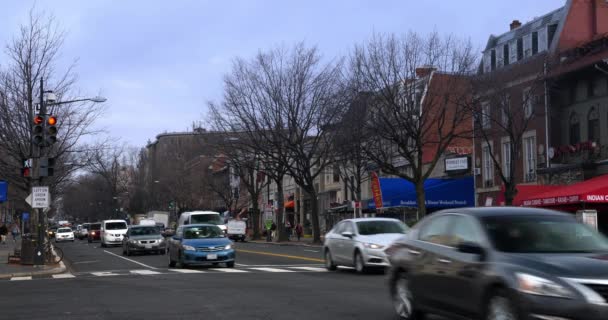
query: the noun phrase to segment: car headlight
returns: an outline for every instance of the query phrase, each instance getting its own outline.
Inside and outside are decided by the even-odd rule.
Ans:
[[[130,240],[130,243],[133,244],[137,244],[137,241],[135,240]]]
[[[232,245],[230,244],[226,246],[225,245],[225,250],[228,250],[232,249]]]
[[[518,281],[517,285],[517,289],[521,292],[534,295],[565,298],[571,298],[575,295],[571,290],[565,287],[550,280],[528,274],[522,273],[515,273]]]
[[[370,243],[364,243],[364,246],[371,249],[380,249],[385,248],[383,247],[385,246],[376,244]]]
[[[186,245],[184,245],[182,246],[185,251],[195,251],[196,249],[192,246]]]

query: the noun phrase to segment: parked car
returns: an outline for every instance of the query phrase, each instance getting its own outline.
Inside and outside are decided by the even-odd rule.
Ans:
[[[53,226],[54,227],[49,228],[47,232],[47,233],[50,239],[51,238],[55,238],[56,233],[57,231],[57,227]]]
[[[74,242],[75,237],[72,229],[68,227],[61,227],[57,229],[55,237],[55,242],[68,241]]]
[[[101,242],[101,247],[106,247],[110,245],[122,245],[122,241],[124,236],[127,232],[128,228],[127,224],[125,220],[104,220],[101,224],[101,234],[100,238]]]
[[[435,313],[450,317],[461,317],[487,319],[575,319],[595,320],[605,319],[608,314],[608,239],[589,227],[576,221],[572,215],[549,210],[527,208],[502,207],[498,208],[480,208],[452,209],[438,212],[422,220],[404,237],[398,240],[386,250],[392,265],[389,284],[394,306],[401,319],[417,319],[427,313]]]
[[[88,242],[91,243],[94,241],[100,241],[101,239],[101,223],[97,222],[99,223],[91,223],[89,226],[87,238]]]
[[[177,265],[182,268],[193,265],[203,265],[223,263],[229,268],[233,268],[235,263],[236,255],[232,241],[225,237],[223,230],[216,225],[208,224],[195,224],[177,227],[175,236],[169,241],[169,266],[174,267]]]
[[[139,225],[130,227],[122,241],[123,254],[129,256],[133,253],[146,253],[153,252],[157,254],[166,254],[166,247],[167,247],[165,239],[161,234],[159,230],[156,226],[143,226]]]
[[[323,249],[325,260],[325,265],[328,270],[335,270],[339,265],[351,267],[355,267],[356,271],[362,273],[367,271],[371,268],[384,268],[389,266],[389,262],[385,254],[384,249],[394,241],[404,235],[409,228],[403,223],[397,219],[381,218],[359,218],[357,219],[347,219],[340,222],[326,234]]]

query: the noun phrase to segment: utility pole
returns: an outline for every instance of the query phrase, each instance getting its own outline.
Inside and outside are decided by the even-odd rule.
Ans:
[[[44,265],[44,222],[44,213],[43,208],[37,208],[37,242],[36,253],[34,257],[34,265]],[[38,180],[38,186],[42,185],[43,177],[40,175],[39,164],[40,163],[39,158],[43,155],[44,143],[38,143],[37,154],[33,156],[33,178]],[[47,114],[46,105],[44,99],[44,81],[41,76],[40,83],[40,114],[45,118]]]

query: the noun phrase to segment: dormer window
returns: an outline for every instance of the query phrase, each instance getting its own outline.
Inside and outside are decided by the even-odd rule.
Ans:
[[[538,31],[537,33],[536,31],[532,33],[532,53],[533,55],[538,53]]]
[[[517,41],[517,58],[518,60],[522,60],[524,56],[523,43],[523,39],[521,38],[520,37]]]
[[[505,66],[509,65],[510,62],[509,57],[509,49],[508,44],[504,44],[503,49],[503,56],[504,64]]]

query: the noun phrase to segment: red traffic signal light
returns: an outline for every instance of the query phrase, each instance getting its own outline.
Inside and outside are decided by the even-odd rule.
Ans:
[[[55,126],[57,123],[57,117],[55,116],[49,116],[47,119],[47,124],[51,126]]]
[[[35,125],[39,125],[43,123],[44,122],[44,118],[42,116],[38,115],[37,114],[34,118],[34,123]]]

